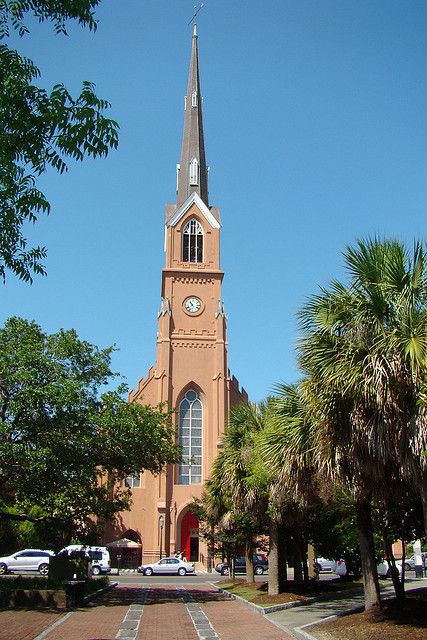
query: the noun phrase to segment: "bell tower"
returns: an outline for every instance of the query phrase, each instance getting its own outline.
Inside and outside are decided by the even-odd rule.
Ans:
[[[184,103],[184,125],[180,163],[177,167],[177,198],[175,204],[166,205],[165,222],[165,266],[162,271],[160,308],[158,314],[157,349],[156,365],[150,369],[146,378],[139,381],[138,388],[130,393],[129,401],[155,405],[163,403],[176,410],[178,440],[183,452],[183,459],[180,465],[169,465],[165,472],[156,477],[146,471],[133,489],[133,505],[131,513],[122,513],[124,533],[128,528],[139,533],[143,547],[143,561],[157,560],[161,547],[167,555],[182,550],[187,559],[206,563],[206,549],[198,537],[198,521],[188,508],[194,496],[200,496],[218,451],[219,439],[227,423],[230,407],[248,398],[228,369],[227,319],[221,289],[224,274],[220,267],[220,243],[221,221],[219,210],[209,204],[208,173],[205,155],[201,90],[199,72],[197,28],[194,24],[187,93]]]

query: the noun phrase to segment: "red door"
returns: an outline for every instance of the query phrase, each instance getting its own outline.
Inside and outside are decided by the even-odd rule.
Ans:
[[[196,516],[191,511],[187,511],[183,518],[181,526],[181,551],[188,561],[194,562],[199,560],[199,535],[198,537],[199,524]]]

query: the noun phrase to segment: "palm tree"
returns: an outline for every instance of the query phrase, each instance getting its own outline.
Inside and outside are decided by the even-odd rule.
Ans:
[[[419,485],[425,509],[424,516],[427,525],[427,490],[426,461],[422,454],[426,446],[426,415],[425,411],[427,336],[427,263],[425,249],[421,243],[416,243],[411,253],[401,242],[374,239],[359,242],[344,253],[345,265],[350,275],[350,282],[347,286],[335,281],[318,295],[311,297],[301,312],[300,319],[303,335],[298,348],[300,366],[307,378],[308,394],[317,406],[316,423],[333,453],[330,463],[340,477],[352,491],[356,507],[360,539],[366,608],[380,606],[380,600],[372,533],[371,500],[373,495],[384,495],[405,476]]]
[[[204,506],[213,518],[217,513],[217,526],[223,531],[233,532],[235,537],[243,536],[245,543],[246,564],[248,581],[254,581],[253,554],[255,537],[260,531],[265,510],[261,507],[262,497],[257,484],[252,478],[251,463],[253,455],[253,435],[262,428],[263,422],[264,407],[249,403],[242,403],[231,410],[229,423],[222,439],[222,449],[215,460],[203,499]]]
[[[257,447],[265,468],[268,471],[270,530],[269,594],[274,595],[284,590],[286,579],[286,557],[291,535],[294,541],[293,548],[294,562],[294,579],[302,579],[301,570],[302,548],[301,531],[303,527],[306,509],[316,501],[319,503],[317,481],[317,460],[321,450],[318,440],[318,434],[307,404],[302,393],[302,385],[289,385],[281,384],[276,389],[277,395],[270,399],[268,406],[268,420],[256,439]],[[311,570],[315,569],[312,562]]]

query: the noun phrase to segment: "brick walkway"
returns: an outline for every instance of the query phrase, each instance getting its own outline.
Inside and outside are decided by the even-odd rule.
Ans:
[[[24,611],[0,611],[0,640],[33,640],[54,623],[63,620],[63,622],[43,635],[43,640],[114,640],[118,638],[133,638],[137,640],[200,640],[204,638],[226,640],[292,640],[290,636],[273,625],[256,612],[227,597],[208,585],[183,587],[159,586],[144,589],[121,586],[105,594],[86,607],[67,614]]]
[[[62,616],[62,614],[39,611],[0,611],[0,640],[32,640],[44,630],[51,625]]]
[[[178,591],[174,588],[168,587],[150,588],[146,600],[137,637],[137,640],[170,640],[174,638],[181,640],[198,640],[198,635],[190,617],[183,603],[178,601],[179,595]]]
[[[258,613],[212,588],[206,587],[201,587],[197,589],[188,589],[192,596],[200,605],[221,640],[291,640],[291,636],[286,634],[269,622]]]

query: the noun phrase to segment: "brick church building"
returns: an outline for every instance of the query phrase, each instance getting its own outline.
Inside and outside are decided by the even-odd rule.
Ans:
[[[184,458],[181,464],[169,465],[161,475],[155,476],[147,472],[127,480],[133,491],[131,512],[123,512],[114,526],[105,530],[107,542],[127,537],[141,545],[143,563],[157,559],[161,551],[167,555],[183,550],[188,560],[206,564],[206,547],[198,535],[198,520],[188,508],[194,497],[201,497],[204,482],[209,476],[228,417],[230,407],[247,399],[247,395],[228,368],[227,320],[221,290],[224,273],[220,267],[220,244],[221,220],[219,210],[210,204],[208,190],[208,171],[205,154],[198,56],[198,35],[194,24],[187,94],[185,100],[184,123],[181,158],[177,171],[177,196],[175,204],[166,205],[165,220],[165,264],[161,277],[161,300],[158,318],[156,363],[130,394],[129,401],[150,405],[163,403],[176,410],[177,431]]]

